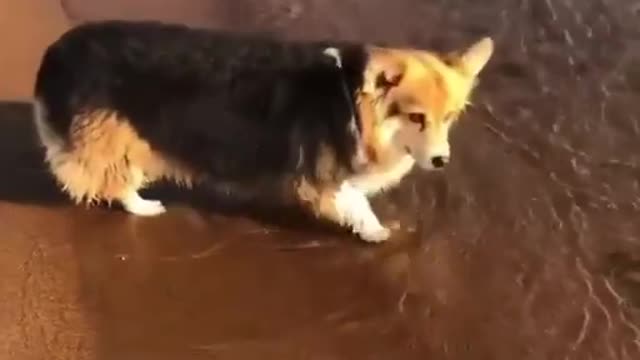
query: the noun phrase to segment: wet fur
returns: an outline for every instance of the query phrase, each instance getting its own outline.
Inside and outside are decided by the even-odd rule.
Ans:
[[[417,134],[416,124],[403,118],[407,100],[413,108],[429,109],[433,126],[442,126],[444,117],[461,111],[473,86],[472,77],[461,75],[461,65],[455,70],[437,56],[412,50],[386,49],[359,44],[319,42],[286,42],[256,35],[237,35],[152,22],[109,21],[82,25],[66,33],[47,49],[37,75],[35,119],[40,139],[46,150],[46,161],[62,187],[76,203],[120,202],[132,213],[154,216],[164,211],[160,202],[140,198],[137,191],[162,178],[188,186],[198,182],[251,182],[257,179],[288,184],[295,199],[319,216],[351,228],[365,240],[380,241],[389,237],[389,231],[378,222],[365,197],[397,184],[412,169],[417,155],[406,152],[410,144],[397,144],[397,133]],[[419,143],[434,140],[421,135],[410,140]],[[326,55],[331,45],[335,56]]]

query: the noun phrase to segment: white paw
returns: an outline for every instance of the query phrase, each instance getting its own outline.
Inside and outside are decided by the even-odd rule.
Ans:
[[[363,241],[374,243],[379,243],[385,241],[389,239],[391,235],[391,230],[385,227],[381,227],[369,230],[368,229],[358,232],[358,234]]]
[[[148,200],[141,198],[138,196],[132,196],[132,197],[123,201],[123,208],[130,213],[140,216],[154,216],[159,215],[166,212],[166,208],[163,206],[161,201],[155,200]]]
[[[142,200],[132,205],[125,205],[125,209],[129,212],[136,215],[143,216],[154,216],[159,215],[166,212],[165,208],[160,201],[154,200]]]

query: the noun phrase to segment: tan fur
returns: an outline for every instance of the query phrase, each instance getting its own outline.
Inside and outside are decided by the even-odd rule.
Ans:
[[[341,223],[333,202],[336,189],[335,185],[330,186],[326,183],[325,186],[320,186],[309,181],[306,178],[302,178],[295,182],[295,192],[298,199],[312,211],[314,215],[339,223]]]
[[[93,111],[75,117],[72,121],[68,140],[61,139],[49,130],[41,112],[36,112],[36,124],[42,143],[47,149],[46,160],[50,169],[74,202],[91,204],[99,200],[111,201],[122,198],[128,191],[142,188],[148,183],[165,178],[185,186],[191,186],[195,175],[185,167],[153,151],[147,142],[142,139],[125,119],[119,118],[116,113],[105,111]]]
[[[469,102],[469,97],[476,83],[476,77],[493,51],[491,39],[483,39],[459,54],[439,55],[431,52],[408,49],[371,48],[371,59],[365,78],[365,91],[360,96],[359,110],[363,124],[363,136],[369,153],[374,154],[369,173],[393,173],[397,163],[405,157],[406,153],[400,145],[413,145],[414,157],[422,152],[428,154],[430,149],[444,144],[448,145],[448,131]],[[425,114],[427,126],[424,132],[420,133],[419,127],[408,119],[408,114],[413,112]],[[374,86],[380,74],[396,84],[379,87]],[[397,114],[388,115],[392,106],[397,107]],[[404,140],[409,144],[397,144]]]
[[[431,169],[434,156],[449,160],[449,130],[464,110],[476,82],[476,78],[493,53],[493,41],[486,37],[461,52],[442,55],[414,49],[401,49],[370,47],[370,61],[366,68],[364,86],[357,98],[357,109],[361,123],[361,144],[370,162],[359,172],[341,180],[366,196],[396,185],[408,174],[416,162],[421,168]],[[342,224],[345,220],[344,214],[340,214],[338,203],[340,197],[353,198],[353,192],[344,193],[336,182],[311,184],[304,179],[297,183],[296,190],[301,201],[310,205],[317,215]],[[360,208],[350,210],[363,212],[361,219],[350,225],[365,239],[371,241],[383,241],[388,235],[388,230],[380,225],[370,209],[360,204]],[[424,131],[410,119],[412,113],[424,115],[425,123]]]
[[[373,101],[371,95],[364,93],[359,93],[357,101],[357,110],[359,114],[361,122],[361,135],[362,145],[365,149],[365,153],[371,162],[376,163],[379,161],[378,153],[377,149],[379,145],[377,141],[377,137],[375,132],[376,118],[375,110],[372,105]]]

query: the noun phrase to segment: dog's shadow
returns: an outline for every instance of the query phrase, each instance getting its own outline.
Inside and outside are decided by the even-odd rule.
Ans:
[[[143,196],[147,198],[160,199],[171,207],[172,204],[179,204],[188,205],[200,211],[232,217],[245,217],[266,225],[274,226],[292,230],[299,230],[321,234],[330,235],[344,234],[345,230],[327,221],[314,217],[300,207],[285,203],[279,201],[275,191],[267,189],[262,190],[250,189],[228,192],[226,188],[209,184],[202,184],[191,189],[182,189],[171,184],[159,183],[142,192]]]
[[[46,166],[44,159],[44,149],[39,146],[33,124],[31,105],[22,103],[0,103],[0,201],[22,204],[33,204],[47,206],[65,205],[74,206],[58,185]],[[314,217],[298,207],[276,201],[268,190],[252,189],[246,193],[236,192],[231,195],[221,187],[208,184],[197,186],[192,189],[182,189],[171,184],[160,183],[142,191],[143,197],[158,199],[169,206],[169,215],[173,204],[181,204],[190,206],[200,211],[229,216],[250,218],[264,224],[295,230],[302,230],[336,235],[345,232],[337,226]],[[112,206],[113,211],[125,211],[117,204]]]

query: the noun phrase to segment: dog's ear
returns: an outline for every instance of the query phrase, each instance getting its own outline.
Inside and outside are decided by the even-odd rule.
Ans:
[[[382,49],[373,49],[370,53],[369,59],[364,76],[363,92],[369,94],[373,95],[388,91],[391,88],[396,86],[401,82],[406,70],[406,65],[401,55]]]
[[[478,75],[486,65],[494,51],[494,43],[492,39],[488,37],[485,37],[471,45],[465,50],[457,55],[457,65],[462,71],[472,77],[474,77]]]

